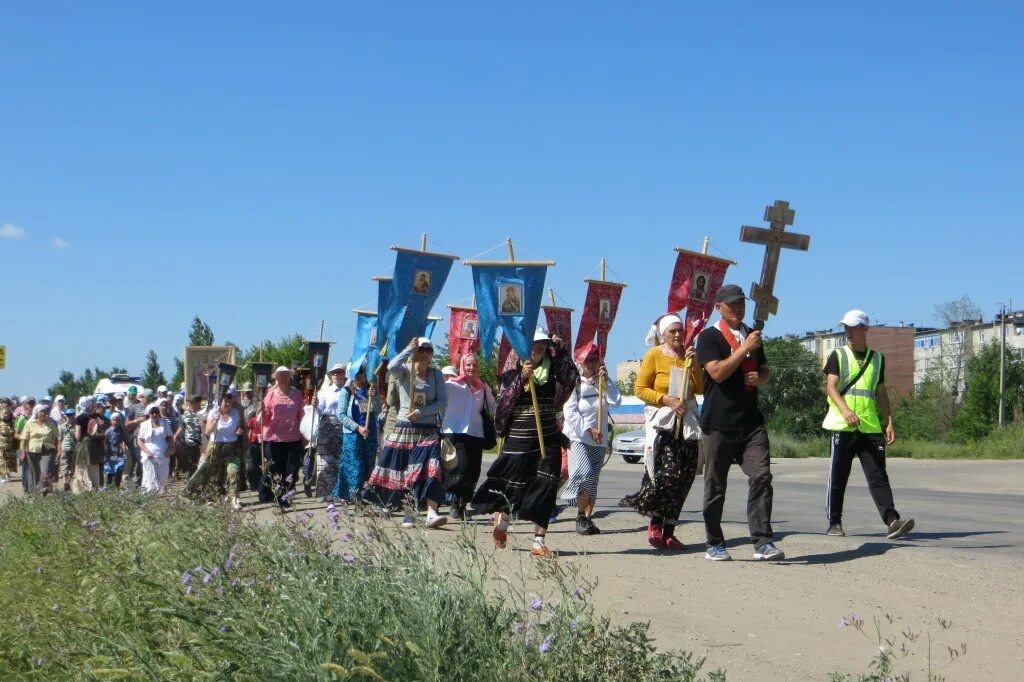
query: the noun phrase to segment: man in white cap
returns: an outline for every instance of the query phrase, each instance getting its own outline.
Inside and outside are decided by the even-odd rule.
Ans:
[[[830,432],[830,464],[826,504],[826,512],[829,524],[827,535],[843,536],[842,515],[845,491],[855,455],[860,460],[870,492],[880,516],[887,527],[887,538],[898,539],[914,528],[914,520],[901,518],[894,505],[893,496],[886,468],[885,448],[896,441],[889,399],[884,382],[884,355],[867,346],[867,335],[870,324],[867,314],[859,310],[850,310],[841,320],[847,339],[846,345],[833,351],[827,359],[824,370],[828,400],[828,411],[822,426]]]

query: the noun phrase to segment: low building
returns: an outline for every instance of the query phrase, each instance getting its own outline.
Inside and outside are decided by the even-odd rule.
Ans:
[[[966,373],[967,361],[985,345],[1001,342],[1003,320],[1000,315],[990,322],[979,320],[969,320],[944,328],[921,328],[917,330],[914,346],[914,384],[917,389],[929,378],[938,379],[951,388],[955,398],[959,399],[966,389]],[[1005,315],[1006,333],[1006,344],[1008,348],[1024,349],[1024,311],[1016,311]]]
[[[628,382],[630,380],[630,376],[638,373],[640,368],[641,362],[640,360],[626,360],[628,361],[619,362],[616,367],[616,381]]]

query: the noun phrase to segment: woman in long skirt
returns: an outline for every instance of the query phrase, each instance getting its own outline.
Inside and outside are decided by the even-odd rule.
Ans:
[[[658,319],[648,335],[648,343],[655,346],[644,355],[635,385],[635,396],[645,402],[645,464],[649,473],[637,498],[637,512],[651,518],[648,529],[648,543],[659,549],[681,550],[685,547],[675,536],[675,524],[693,482],[697,468],[699,428],[697,424],[695,394],[702,392],[702,375],[695,363],[695,349],[684,345],[684,325],[678,316],[670,314]],[[672,396],[669,392],[673,370],[680,378],[684,372],[689,373],[689,389],[686,396]]]
[[[342,393],[337,413],[343,427],[343,439],[341,459],[338,468],[337,482],[333,492],[334,497],[350,501],[358,501],[362,495],[362,489],[371,472],[376,451],[376,427],[375,420],[367,417],[372,413],[376,396],[375,388],[368,383],[365,367],[353,368],[354,375]]]
[[[347,370],[342,364],[334,364],[327,373],[331,384],[318,392],[316,407],[319,414],[316,440],[318,469],[316,475],[316,484],[315,495],[327,501],[332,495],[337,483],[339,462],[342,452],[343,427],[338,415],[338,410],[347,380]]]
[[[552,352],[550,338],[539,327],[535,334],[530,359],[503,373],[495,420],[497,433],[505,438],[500,456],[490,467],[485,480],[475,493],[472,503],[472,512],[493,514],[493,536],[496,547],[505,547],[510,514],[534,524],[534,541],[530,551],[534,556],[549,557],[551,553],[545,539],[560,482],[561,452],[565,439],[559,429],[557,417],[578,379],[578,372],[568,353],[560,347]],[[538,434],[530,390],[535,390],[541,427]],[[541,452],[541,437],[545,448],[544,457]]]
[[[441,372],[430,366],[434,347],[428,338],[420,337],[411,340],[407,348],[389,362],[388,371],[394,378],[400,392],[401,402],[394,429],[385,439],[375,468],[369,480],[370,489],[368,496],[388,510],[402,506],[408,496],[416,509],[427,508],[426,527],[437,528],[447,523],[447,517],[438,514],[438,506],[443,498],[439,421],[447,406],[447,393]],[[407,510],[402,525],[407,528],[415,526],[415,516]]]
[[[570,395],[563,409],[563,431],[570,441],[568,468],[569,477],[561,496],[566,503],[577,507],[576,532],[581,535],[599,534],[600,530],[592,521],[594,504],[597,497],[599,479],[607,451],[607,446],[610,435],[608,431],[608,408],[620,406],[621,397],[614,383],[607,383],[604,401],[604,410],[601,414],[599,381],[607,376],[606,368],[601,361],[599,347],[591,344],[581,365],[579,385]]]

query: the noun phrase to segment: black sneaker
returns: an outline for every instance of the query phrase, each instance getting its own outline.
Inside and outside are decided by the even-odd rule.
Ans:
[[[888,527],[887,538],[891,540],[899,539],[911,531],[914,527],[915,523],[913,519],[895,519]]]
[[[846,535],[841,524],[842,523],[835,523],[830,525],[828,529],[826,534],[830,536],[844,536]]]
[[[465,503],[460,499],[455,499],[451,505],[450,515],[457,520],[464,521],[466,516],[465,513]]]
[[[586,536],[600,534],[600,530],[593,523],[589,518],[583,517],[577,517],[576,522],[576,532],[577,534]]]

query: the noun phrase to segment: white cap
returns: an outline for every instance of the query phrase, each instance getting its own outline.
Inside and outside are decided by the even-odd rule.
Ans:
[[[157,393],[161,393],[168,392],[168,388],[164,385],[160,385],[157,389]]]
[[[20,397],[19,404],[24,404],[29,402],[29,397],[24,395]]]
[[[533,339],[534,342],[543,341],[550,341],[550,337],[544,329],[538,326],[536,329]]]
[[[287,373],[291,373],[292,370],[287,367],[282,365],[282,366],[277,367],[277,368],[274,373],[274,374],[278,374],[283,372]]]
[[[119,399],[124,399],[125,396],[124,393],[118,392],[114,394],[114,399],[121,400]],[[58,400],[62,400],[64,396],[58,396]]]
[[[334,363],[329,369],[327,373],[329,374],[340,371],[348,373],[348,368],[344,365],[340,363]]]
[[[446,365],[448,366],[443,367],[441,371],[443,376],[457,376],[458,372],[455,367],[451,365]]]
[[[165,398],[161,398],[154,402],[152,406],[160,407],[161,405],[168,404],[168,402]]]
[[[840,322],[841,325],[849,327],[870,326],[869,317],[864,311],[854,309],[846,313]]]
[[[429,346],[429,347],[433,348],[432,341],[427,337],[419,337],[417,340],[417,348],[421,348]]]
[[[54,400],[55,402],[60,401],[66,401],[65,396],[61,395],[57,395],[55,399]]]

